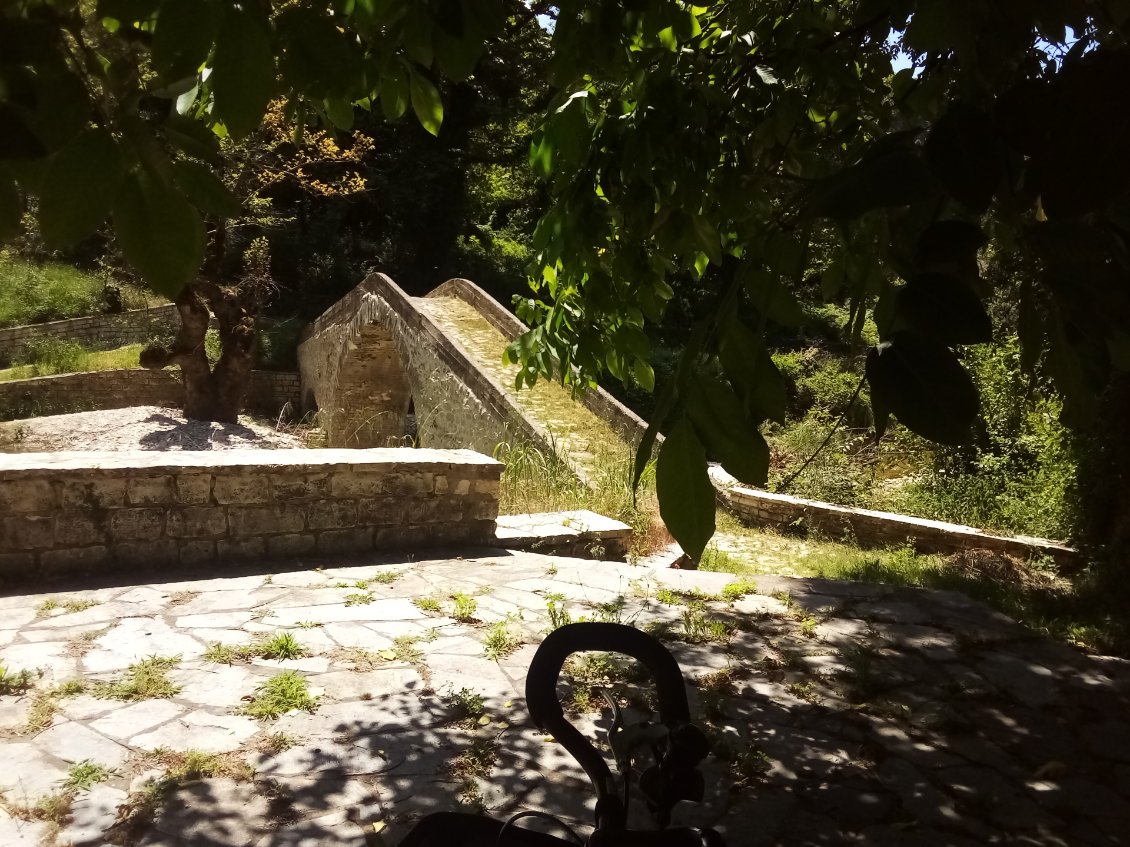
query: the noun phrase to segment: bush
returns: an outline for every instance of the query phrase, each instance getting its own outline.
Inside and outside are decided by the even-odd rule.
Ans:
[[[87,351],[82,345],[76,342],[51,338],[38,338],[30,341],[25,348],[20,364],[34,365],[35,376],[68,373],[74,373],[84,370],[83,364]]]
[[[39,323],[101,313],[105,309],[107,288],[102,278],[63,264],[51,262],[38,264],[17,259],[0,252],[0,327]],[[137,288],[123,286],[120,290],[122,308],[129,309],[143,307],[150,298]]]

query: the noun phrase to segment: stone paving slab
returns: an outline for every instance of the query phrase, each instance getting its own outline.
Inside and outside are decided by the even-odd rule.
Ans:
[[[396,844],[417,819],[434,810],[481,809],[502,817],[527,809],[546,811],[586,829],[594,800],[581,770],[558,744],[530,726],[522,699],[526,669],[548,623],[549,600],[571,617],[629,622],[663,638],[683,667],[693,708],[715,751],[704,763],[705,802],[677,810],[678,821],[718,827],[733,847],[785,844],[930,844],[1130,845],[1130,662],[1082,654],[1041,638],[959,594],[768,576],[756,579],[756,592],[729,602],[718,595],[733,577],[501,551],[420,562],[376,559],[287,572],[214,574],[143,586],[108,585],[0,598],[0,667],[35,672],[32,690],[0,695],[0,845],[148,845],[155,847]],[[633,715],[649,706],[626,664],[597,660],[572,665],[575,723],[593,738],[609,731],[598,689],[611,689]],[[317,705],[261,720],[241,713],[269,680],[285,672],[304,683]],[[161,697],[138,692],[136,701],[105,699],[97,683],[124,682],[130,666],[154,656],[171,659]],[[309,655],[215,661],[214,641],[257,649],[280,634],[293,638]],[[456,590],[474,598],[475,612],[464,622],[446,617]],[[61,795],[70,815],[47,815],[35,807],[49,795]],[[76,788],[64,783],[91,763],[103,770]]]

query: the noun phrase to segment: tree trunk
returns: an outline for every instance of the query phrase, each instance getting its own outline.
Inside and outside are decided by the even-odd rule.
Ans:
[[[186,286],[174,301],[181,319],[181,327],[172,348],[154,343],[141,352],[140,363],[144,368],[161,369],[173,365],[180,365],[185,387],[184,415],[189,418],[235,424],[244,401],[254,360],[256,335],[255,299],[233,287],[221,286],[208,281],[198,281]],[[213,368],[209,363],[204,342],[212,314],[216,316],[221,345],[221,356]]]

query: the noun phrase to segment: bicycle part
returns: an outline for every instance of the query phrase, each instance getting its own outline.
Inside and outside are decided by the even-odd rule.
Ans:
[[[641,780],[641,788],[662,828],[669,823],[671,809],[680,799],[697,800],[702,797],[702,779],[695,767],[708,754],[708,745],[700,730],[691,724],[683,678],[677,662],[659,641],[635,628],[614,623],[576,623],[558,628],[543,640],[532,660],[526,683],[526,700],[533,723],[557,739],[582,766],[597,792],[596,829],[625,830],[627,809],[617,793],[615,781],[603,757],[583,735],[566,720],[556,692],[557,679],[566,660],[573,652],[600,651],[620,653],[637,659],[648,669],[656,685],[659,703],[660,722],[666,729],[666,743],[658,764],[645,772],[646,786]]]

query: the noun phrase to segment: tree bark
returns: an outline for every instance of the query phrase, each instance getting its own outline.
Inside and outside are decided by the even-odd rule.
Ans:
[[[177,365],[181,368],[185,389],[183,412],[187,418],[236,423],[246,394],[254,361],[256,336],[256,299],[233,287],[222,286],[208,281],[197,281],[186,286],[174,301],[182,322],[177,339],[171,347],[153,343],[143,350],[140,359],[141,367],[156,369]],[[212,314],[216,317],[221,345],[221,355],[214,367],[210,365],[205,348],[205,338]]]

